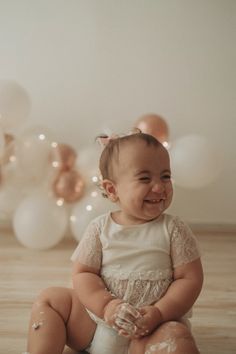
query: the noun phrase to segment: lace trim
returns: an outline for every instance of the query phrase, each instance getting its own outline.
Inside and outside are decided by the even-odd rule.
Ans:
[[[195,260],[200,257],[200,252],[197,243],[196,239],[188,225],[187,225],[177,217],[173,218],[168,226],[168,230],[170,234],[171,240],[171,255],[173,267],[175,267],[189,263]]]
[[[115,281],[122,280],[145,280],[154,281],[161,280],[172,277],[172,272],[170,269],[162,270],[154,270],[139,272],[141,271],[131,271],[133,272],[118,270],[120,269],[110,269],[112,268],[105,270],[103,269],[101,273],[103,277],[111,277],[115,279]]]
[[[102,247],[99,235],[101,231],[99,226],[96,222],[92,222],[87,228],[82,239],[76,249],[71,258],[73,261],[77,261],[85,265],[98,269],[100,269],[101,265],[102,255]]]
[[[126,301],[135,306],[144,306],[153,304],[161,298],[167,290],[172,281],[172,278],[166,279],[162,279],[157,281],[143,280],[138,279],[134,280],[127,279],[123,280],[114,279],[113,277],[106,277],[102,276],[103,279],[107,287],[110,291],[113,294],[117,297],[122,299]]]

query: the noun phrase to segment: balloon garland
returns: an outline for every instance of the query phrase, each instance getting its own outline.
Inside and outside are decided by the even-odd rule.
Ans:
[[[93,218],[114,208],[114,204],[103,198],[97,186],[99,179],[98,163],[101,150],[94,146],[85,147],[78,152],[68,144],[54,141],[52,133],[45,127],[32,126],[19,133],[18,129],[23,126],[29,115],[31,104],[30,97],[26,90],[14,81],[0,81],[0,224],[8,221],[12,224],[15,235],[19,242],[24,246],[38,250],[51,248],[58,244],[64,237],[69,227],[74,238],[79,241],[87,225]],[[201,188],[214,181],[221,171],[221,165],[218,152],[208,140],[201,136],[195,135],[184,136],[170,144],[168,124],[163,117],[155,114],[147,114],[137,119],[134,126],[146,133],[153,135],[169,150],[172,162],[174,184],[187,188]]]

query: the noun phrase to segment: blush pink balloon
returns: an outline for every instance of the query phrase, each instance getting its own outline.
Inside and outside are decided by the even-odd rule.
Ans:
[[[68,171],[63,171],[59,174],[57,178],[53,184],[53,190],[56,196],[60,198],[63,198],[66,202],[71,203],[77,201],[82,197],[84,190],[85,185],[84,181],[79,173],[75,170],[72,170]]]
[[[2,158],[2,162],[3,164],[7,164],[10,160],[11,156],[14,156],[15,154],[15,148],[14,139],[14,135],[7,133],[4,134],[5,147],[4,152]]]
[[[76,151],[69,145],[60,143],[57,145],[57,149],[60,161],[60,170],[62,171],[66,171],[71,170],[74,166],[76,161],[77,155]]]
[[[169,138],[169,129],[167,124],[165,120],[160,115],[154,114],[148,114],[141,116],[136,122],[135,127],[139,129],[144,133],[149,134],[153,136],[162,143],[167,142],[168,142]]]

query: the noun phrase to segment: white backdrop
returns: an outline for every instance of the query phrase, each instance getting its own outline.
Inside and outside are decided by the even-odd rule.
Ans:
[[[236,128],[235,119],[236,85],[235,74],[236,52],[235,46],[236,20],[236,0],[83,0],[0,0],[0,79],[13,79],[26,88],[32,98],[31,122],[46,125],[54,131],[58,140],[73,145],[76,149],[93,144],[94,137],[107,127],[118,133],[126,132],[140,115],[151,112],[160,113],[169,124],[172,140],[188,134],[200,134],[215,142],[222,149],[224,157],[223,173],[217,180],[208,186],[197,190],[175,188],[175,198],[171,210],[189,222],[223,224],[235,224],[236,204],[235,182],[236,178]]]

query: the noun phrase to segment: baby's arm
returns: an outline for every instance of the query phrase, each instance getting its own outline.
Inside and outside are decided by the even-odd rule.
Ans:
[[[104,311],[106,307],[110,301],[114,300],[114,296],[109,292],[104,283],[99,275],[99,270],[82,264],[76,261],[73,267],[73,286],[82,304],[89,310],[100,318],[104,318]],[[121,299],[116,302],[121,302]]]
[[[117,298],[109,292],[99,274],[99,270],[82,264],[76,261],[73,268],[73,286],[82,304],[89,310],[97,316],[105,320],[109,325],[113,327],[118,331],[120,331],[125,328],[128,332],[133,333],[137,327],[134,324],[135,320],[140,316],[139,312],[132,306]]]
[[[165,295],[152,306],[147,306],[140,309],[142,315],[141,319],[137,320],[137,325],[142,327],[150,333],[159,325],[163,322],[174,320],[178,320],[182,317],[189,311],[196,300],[201,290],[203,281],[203,273],[200,258],[190,263],[176,267],[174,271],[174,279],[167,291]]]
[[[162,316],[163,321],[175,320],[179,319],[190,310],[199,295],[202,288],[203,280],[203,272],[200,257],[192,262],[176,267],[173,274],[174,280],[168,289],[166,293],[155,305],[159,310]]]

